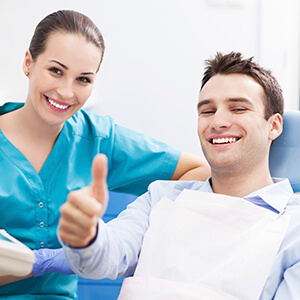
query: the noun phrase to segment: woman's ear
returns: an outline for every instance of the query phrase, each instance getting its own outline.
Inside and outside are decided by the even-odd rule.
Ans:
[[[23,71],[26,76],[29,76],[30,72],[30,68],[32,63],[32,58],[30,50],[27,50],[25,54],[25,56],[23,64]]]
[[[274,140],[282,133],[283,127],[283,119],[282,117],[278,112],[270,117],[268,121],[269,123],[269,140],[273,141]]]

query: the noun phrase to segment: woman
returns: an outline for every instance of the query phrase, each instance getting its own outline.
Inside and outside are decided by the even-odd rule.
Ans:
[[[56,233],[59,216],[59,208],[64,202],[68,193],[72,190],[78,189],[89,184],[91,180],[90,170],[93,158],[98,153],[104,153],[108,158],[108,185],[110,190],[140,195],[145,191],[149,183],[156,179],[206,179],[209,173],[206,162],[199,157],[179,151],[143,135],[114,124],[111,118],[88,114],[81,109],[92,92],[93,84],[103,58],[104,44],[101,33],[89,18],[77,12],[71,11],[58,11],[44,18],[37,26],[24,60],[23,67],[24,73],[29,79],[29,88],[25,103],[7,103],[0,108],[0,138],[1,142],[0,155],[0,208],[2,212],[0,226],[32,249],[50,248],[55,249],[60,247]],[[32,277],[25,279],[5,276],[1,278],[0,296],[6,296],[10,299],[20,299],[20,295],[29,299],[55,299],[76,299],[77,280],[75,276],[55,273],[50,273],[36,278]]]

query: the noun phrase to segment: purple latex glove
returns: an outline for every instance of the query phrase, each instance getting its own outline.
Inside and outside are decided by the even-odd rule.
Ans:
[[[66,260],[63,248],[58,248],[60,249],[45,249],[33,250],[35,257],[35,262],[33,266],[33,269],[34,277],[37,277],[46,274],[46,273],[55,272],[67,275],[71,275],[75,273],[72,270],[69,266],[67,260]]]

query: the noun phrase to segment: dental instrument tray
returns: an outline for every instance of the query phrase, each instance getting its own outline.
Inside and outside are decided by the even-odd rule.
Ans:
[[[5,275],[26,276],[32,271],[32,267],[35,260],[33,251],[24,244],[19,241],[10,235],[4,230],[0,228],[0,275]]]

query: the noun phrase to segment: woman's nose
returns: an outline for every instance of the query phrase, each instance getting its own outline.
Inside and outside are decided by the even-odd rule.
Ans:
[[[72,82],[65,80],[63,81],[62,81],[60,85],[57,89],[57,93],[59,94],[62,99],[69,99],[73,97],[74,95],[73,86]]]

